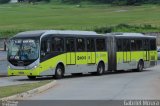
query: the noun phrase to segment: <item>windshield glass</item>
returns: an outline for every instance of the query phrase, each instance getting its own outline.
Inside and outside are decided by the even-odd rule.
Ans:
[[[21,61],[26,60],[34,60],[38,58],[39,54],[39,44],[38,40],[30,39],[22,39],[24,40],[20,39],[13,39],[11,40],[10,40],[9,44],[9,48],[8,53],[9,59],[14,60],[23,60]]]

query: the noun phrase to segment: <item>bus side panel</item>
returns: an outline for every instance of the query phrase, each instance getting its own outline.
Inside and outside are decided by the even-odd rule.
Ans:
[[[140,59],[144,60],[143,59],[144,52],[142,51],[130,51],[132,52],[127,52],[127,53],[124,58],[124,53],[122,52],[117,52],[117,69],[120,70],[124,70],[122,69],[126,70],[131,69],[136,69],[139,61]]]
[[[96,63],[96,53],[95,52],[91,52],[91,61],[92,63]]]
[[[41,69],[39,73],[41,74],[39,75],[54,75],[55,73],[55,71],[57,64],[61,62],[62,63],[65,65],[66,65],[66,53],[59,55],[45,61],[39,64],[41,65],[38,67],[41,67]]]
[[[151,50],[153,51],[149,51],[149,56],[150,62],[150,66],[155,66],[157,63],[158,58],[156,57],[158,56],[157,51]]]
[[[97,64],[101,61],[103,61],[105,65],[105,69],[107,69],[108,65],[108,52],[104,51],[106,52],[96,52],[96,64],[99,65]]]
[[[66,53],[66,64],[71,64],[71,53]]]
[[[90,64],[92,63],[92,52],[87,52],[87,63]]]
[[[131,54],[131,62],[137,62],[141,59],[143,59],[143,52],[136,51],[132,51]]]
[[[123,52],[117,52],[116,54],[117,66],[117,70],[122,70],[124,68],[123,65]]]
[[[76,64],[79,65],[83,64],[87,64],[87,52],[76,52]]]
[[[143,58],[144,52],[142,51],[131,51],[131,65],[132,69],[137,69],[137,66],[140,59],[141,61],[141,58],[144,62]]]

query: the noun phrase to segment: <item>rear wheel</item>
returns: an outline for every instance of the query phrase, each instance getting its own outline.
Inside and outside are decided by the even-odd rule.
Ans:
[[[144,65],[144,64],[142,60],[141,59],[138,63],[137,68],[138,73],[139,72],[143,71]]]
[[[36,78],[36,76],[26,76],[31,80],[35,80]]]
[[[57,79],[61,79],[64,75],[64,68],[60,65],[58,65],[55,72],[55,78]]]
[[[95,74],[100,75],[104,74],[104,72],[105,68],[103,63],[99,63],[97,67],[97,73]]]

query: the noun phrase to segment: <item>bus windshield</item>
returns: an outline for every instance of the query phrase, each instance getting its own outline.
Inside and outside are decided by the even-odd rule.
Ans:
[[[39,53],[39,41],[34,39],[12,39],[11,41],[10,39],[8,51],[8,56],[9,60],[20,60],[22,61],[25,60],[23,61],[28,60],[34,60],[38,59]]]

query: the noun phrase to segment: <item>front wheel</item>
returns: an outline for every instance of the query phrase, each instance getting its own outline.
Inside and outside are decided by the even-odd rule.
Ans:
[[[60,65],[58,65],[55,72],[55,78],[57,79],[61,79],[64,75],[64,68]]]
[[[102,63],[99,63],[97,67],[97,75],[100,75],[104,74],[105,67],[104,66]]]

